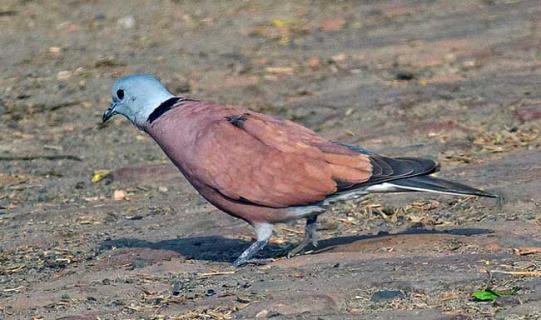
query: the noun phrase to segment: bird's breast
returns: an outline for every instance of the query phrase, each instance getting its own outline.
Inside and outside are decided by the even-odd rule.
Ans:
[[[204,155],[212,151],[213,146],[205,142],[206,138],[216,130],[216,123],[223,121],[232,113],[227,107],[196,101],[189,101],[175,107],[163,114],[145,127],[145,131],[157,142],[165,153],[190,181],[197,178],[197,172],[203,170]]]

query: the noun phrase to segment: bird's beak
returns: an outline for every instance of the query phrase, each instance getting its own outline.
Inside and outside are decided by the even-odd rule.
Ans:
[[[103,118],[102,116],[103,123],[104,123],[117,113],[115,109],[116,105],[115,103],[112,103],[110,107],[103,113]]]

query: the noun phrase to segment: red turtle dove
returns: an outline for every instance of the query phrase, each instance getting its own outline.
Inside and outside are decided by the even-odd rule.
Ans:
[[[119,79],[115,82],[112,92],[113,103],[103,115],[104,122],[116,114],[121,114],[154,139],[185,177],[202,196],[219,209],[251,224],[256,230],[257,240],[238,257],[233,265],[237,266],[253,261],[253,256],[268,243],[272,233],[273,225],[299,219],[306,219],[305,237],[289,254],[296,254],[309,244],[316,245],[316,220],[332,203],[360,197],[373,192],[390,192],[421,191],[460,195],[473,195],[487,197],[497,197],[492,194],[461,184],[430,176],[439,168],[433,160],[418,158],[393,158],[382,156],[359,147],[329,141],[307,128],[290,121],[236,107],[216,104],[174,96],[155,78],[149,75],[131,75]]]

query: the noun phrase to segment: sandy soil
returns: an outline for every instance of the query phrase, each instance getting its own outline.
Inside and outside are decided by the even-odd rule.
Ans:
[[[541,6],[539,0],[421,1],[80,1],[2,0],[0,10],[0,319],[541,319],[541,137]],[[100,116],[110,102],[110,87],[117,76],[135,72],[155,73],[176,93],[222,103],[236,104],[297,121],[336,141],[362,145],[388,155],[431,156],[443,163],[440,175],[504,194],[505,200],[500,206],[492,200],[416,194],[375,197],[339,205],[320,219],[321,246],[289,260],[283,255],[301,239],[302,225],[278,226],[271,245],[262,255],[276,259],[268,265],[234,269],[229,264],[253,239],[251,227],[216,210],[196,194],[149,138],[120,117],[103,127]],[[492,302],[475,302],[471,293],[488,288],[508,294]],[[112,170],[111,176],[95,184],[90,181],[96,170]]]

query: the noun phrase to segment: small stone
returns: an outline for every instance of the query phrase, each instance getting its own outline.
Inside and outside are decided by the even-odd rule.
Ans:
[[[340,53],[331,57],[331,60],[336,63],[340,63],[345,61],[347,59],[347,55],[344,53]]]
[[[122,190],[115,190],[113,194],[113,200],[118,201],[125,200],[127,199],[127,195],[126,191]]]
[[[183,288],[183,283],[177,280],[175,280],[172,287],[172,295],[177,296],[179,295]]]
[[[307,64],[310,68],[314,69],[320,66],[321,62],[319,58],[315,57],[312,57],[307,60]]]
[[[398,298],[401,299],[405,298],[405,296],[403,292],[399,290],[382,290],[373,294],[370,301],[377,302],[385,300],[389,300]]]
[[[68,80],[72,75],[73,74],[69,71],[65,70],[63,71],[59,71],[57,74],[57,80],[62,81]]]
[[[50,52],[48,53],[55,54],[59,54],[61,52],[61,48],[59,47],[50,47],[48,51]]]
[[[79,75],[83,74],[85,73],[85,69],[83,67],[79,67],[75,69],[74,74]]]
[[[118,23],[119,26],[125,29],[130,29],[134,27],[135,25],[135,19],[133,16],[129,15],[119,19],[117,23]]]
[[[402,70],[403,71],[398,71],[395,76],[396,80],[400,80],[407,81],[415,79],[415,75],[410,71]]]
[[[269,311],[265,309],[262,310],[255,315],[255,318],[259,319],[261,318],[265,318],[269,315]]]

